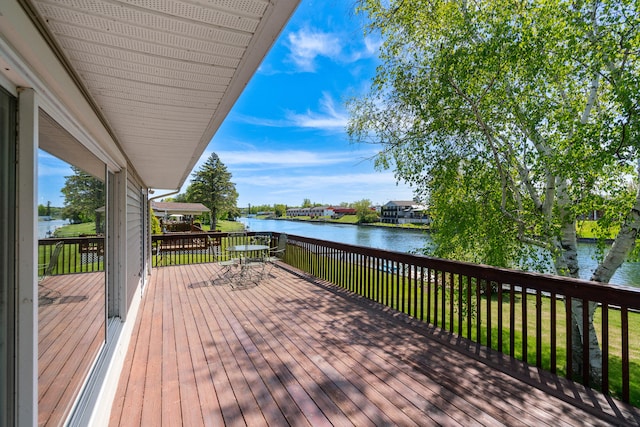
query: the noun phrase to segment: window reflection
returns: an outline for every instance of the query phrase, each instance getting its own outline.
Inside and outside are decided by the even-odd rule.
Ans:
[[[68,163],[42,149],[39,154],[39,189],[38,294],[39,318],[38,355],[39,377],[38,383],[39,403],[39,425],[60,425],[65,421],[105,341],[105,238],[105,175],[96,176],[95,167],[91,174],[80,166]],[[48,133],[47,149],[55,148],[57,139]],[[52,125],[46,122],[42,129]]]

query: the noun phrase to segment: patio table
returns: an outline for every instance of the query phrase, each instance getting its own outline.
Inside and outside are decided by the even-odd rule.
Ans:
[[[266,256],[270,248],[268,245],[254,244],[243,244],[226,247],[226,250],[231,253],[237,254],[239,259],[239,271],[232,273],[230,269],[228,273],[232,276],[227,278],[233,287],[244,286],[254,283],[256,284],[262,279],[264,271]]]

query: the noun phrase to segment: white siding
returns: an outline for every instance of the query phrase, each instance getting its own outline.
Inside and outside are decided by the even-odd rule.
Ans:
[[[127,267],[126,287],[127,291],[127,301],[129,305],[136,291],[141,284],[141,280],[143,269],[143,255],[144,237],[143,233],[144,229],[143,224],[144,208],[141,187],[129,177],[127,181],[126,231],[127,237],[127,255],[126,259]]]

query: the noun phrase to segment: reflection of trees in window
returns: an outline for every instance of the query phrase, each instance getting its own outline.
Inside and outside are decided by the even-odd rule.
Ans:
[[[65,206],[63,210],[63,218],[68,219],[73,223],[82,223],[96,221],[96,232],[100,233],[104,204],[104,183],[100,180],[72,165],[71,167],[75,175],[65,177],[66,181],[64,186],[61,190],[65,197]]]

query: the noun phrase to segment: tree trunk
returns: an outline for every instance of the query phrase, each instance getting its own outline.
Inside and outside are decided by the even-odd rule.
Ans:
[[[597,307],[596,303],[573,298],[571,302],[572,312],[572,358],[573,374],[582,375],[583,367],[583,344],[585,337],[585,331],[583,331],[583,319],[584,303],[587,302],[588,330],[586,332],[588,341],[589,369],[589,380],[591,384],[597,385],[601,385],[602,377],[602,354],[597,335],[593,324],[594,314]]]
[[[600,386],[602,375],[602,355],[597,336],[593,324],[593,318],[596,307],[595,303],[587,302],[589,331],[584,331],[583,320],[584,300],[573,298],[570,302],[565,299],[565,304],[570,303],[572,311],[571,325],[572,333],[571,347],[572,351],[572,370],[574,374],[581,374],[583,370],[583,343],[586,338],[589,343],[589,365],[590,381]],[[561,231],[559,255],[555,257],[556,270],[559,274],[575,278],[579,278],[579,264],[577,256],[577,238],[575,217],[569,209],[570,199],[567,190],[566,181],[562,180],[557,184],[559,215],[564,219]]]
[[[210,231],[217,231],[217,216],[215,208],[210,211]]]

